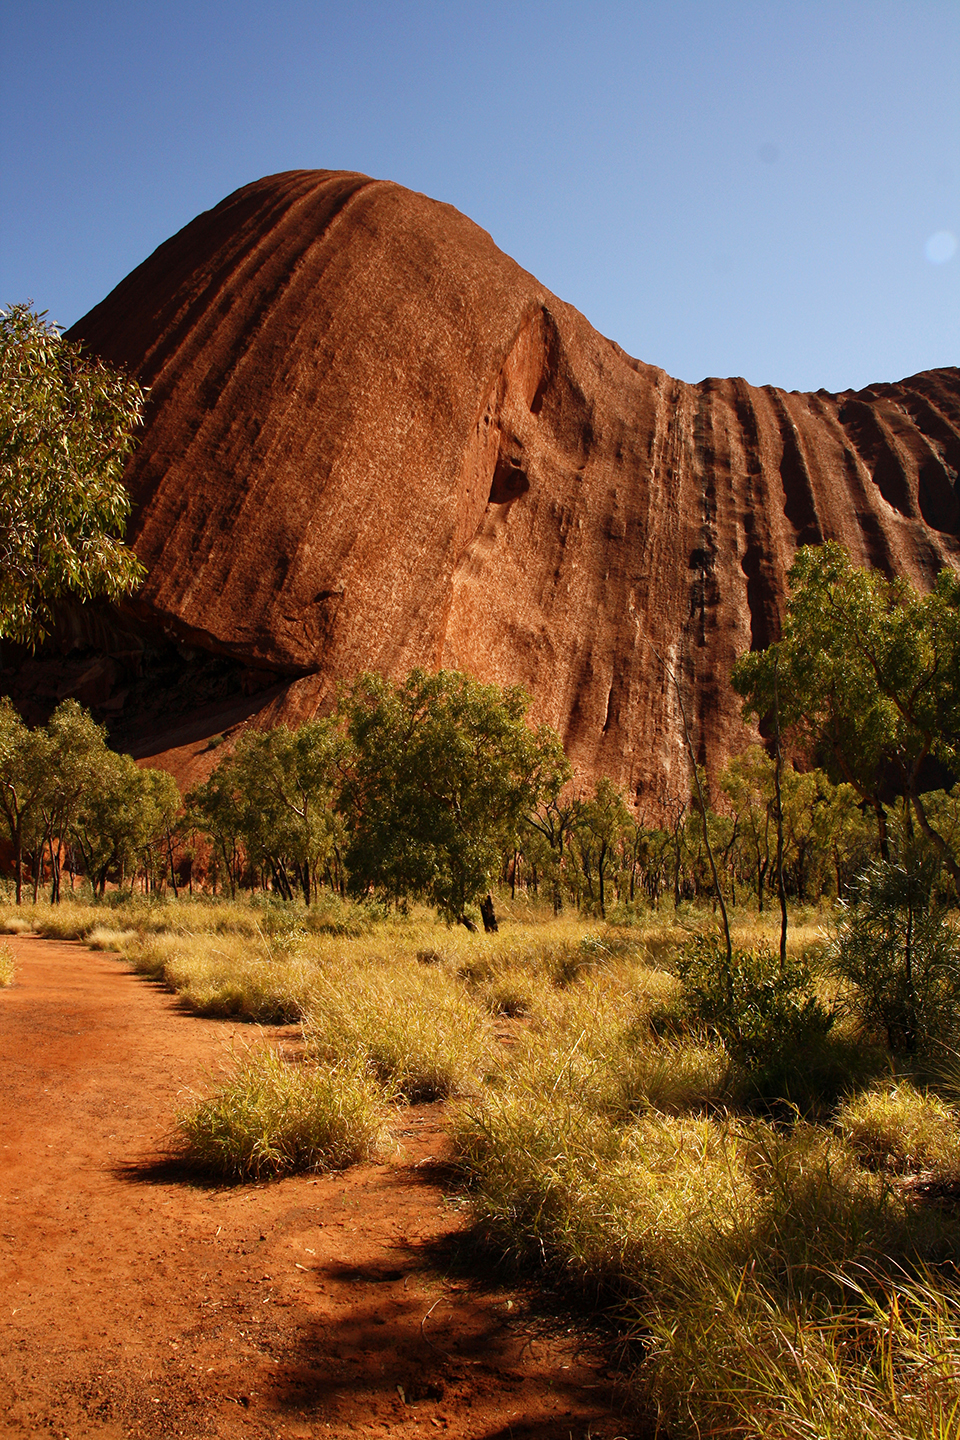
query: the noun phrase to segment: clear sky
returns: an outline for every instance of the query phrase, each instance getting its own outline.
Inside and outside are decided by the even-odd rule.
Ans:
[[[598,0],[512,0],[340,0],[6,0],[0,16],[0,174],[0,306],[28,299],[65,327],[80,317],[164,239],[233,190],[263,175],[294,168],[350,169],[393,180],[456,206],[489,231],[498,245],[629,352],[687,381],[728,374],[796,389],[844,389],[960,362],[960,9],[958,0]]]

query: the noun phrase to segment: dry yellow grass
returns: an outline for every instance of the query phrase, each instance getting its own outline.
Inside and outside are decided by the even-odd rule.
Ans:
[[[496,937],[445,929],[422,911],[372,921],[337,904],[322,918],[295,907],[133,904],[0,912],[0,923],[26,922],[44,933],[82,935],[177,989],[194,1009],[266,1020],[303,1017],[310,1062],[252,1061],[187,1121],[196,1151],[226,1174],[267,1176],[293,1164],[349,1163],[349,1150],[324,1161],[310,1118],[310,1084],[323,1091],[321,1115],[346,1102],[359,1078],[369,1116],[390,1097],[460,1096],[450,1124],[478,1230],[490,1245],[573,1286],[583,1303],[605,1304],[626,1338],[643,1339],[636,1385],[676,1437],[710,1433],[794,1440],[960,1440],[960,1304],[947,1275],[960,1263],[960,1225],[952,1209],[932,1205],[906,1175],[955,1182],[960,1156],[954,1107],[904,1081],[864,1089],[855,1034],[845,1035],[834,1056],[853,1092],[825,1124],[802,1122],[784,1106],[776,1122],[745,1110],[736,1064],[718,1040],[684,1027],[675,956],[693,933],[714,929],[710,913],[660,913],[623,928],[543,916],[534,906],[501,906],[505,924]],[[735,946],[777,945],[779,916],[734,915]],[[790,950],[798,955],[822,940],[822,918],[813,912],[791,927]],[[494,1026],[511,1017],[511,1046],[498,1045]]]
[[[8,944],[0,941],[0,988],[8,988],[13,985],[16,977],[16,962],[13,952]]]
[[[177,1127],[189,1157],[198,1167],[229,1180],[255,1180],[297,1171],[341,1169],[376,1155],[382,1135],[387,1104],[385,1093],[361,1061],[353,1060],[330,1066],[289,1060],[270,1047],[252,1050],[209,1096],[197,1099],[177,1116]]]

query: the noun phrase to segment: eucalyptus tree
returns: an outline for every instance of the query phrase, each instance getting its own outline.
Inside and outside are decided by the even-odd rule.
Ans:
[[[210,838],[223,861],[233,894],[245,864],[269,874],[275,892],[289,901],[298,890],[308,905],[313,897],[322,869],[337,875],[344,842],[342,818],[334,810],[334,800],[340,777],[340,764],[346,741],[336,720],[320,718],[292,730],[282,727],[264,731],[249,729],[242,734],[232,752],[227,754],[205,783],[192,789],[187,799],[194,824]]]
[[[762,719],[771,713],[778,697],[781,722],[836,779],[848,782],[875,812],[882,855],[889,854],[885,802],[892,793],[903,796],[921,830],[960,886],[960,866],[928,816],[922,797],[933,760],[956,775],[960,767],[960,576],[943,570],[930,593],[920,594],[907,582],[853,566],[844,548],[832,542],[800,550],[789,575],[792,589],[780,641],[764,650],[742,656],[733,670],[733,685],[745,699],[745,713]]]
[[[42,820],[39,849],[34,865],[35,891],[40,877],[42,851],[45,844],[49,850],[52,904],[60,901],[61,861],[62,848],[69,836],[80,807],[99,786],[114,757],[107,745],[106,732],[76,700],[67,699],[54,711],[46,728],[44,737],[49,769],[47,782],[40,794],[40,813]]]
[[[105,747],[90,754],[88,783],[81,790],[65,831],[80,860],[95,893],[104,894],[108,880],[114,876],[121,889],[128,879],[132,882],[142,873],[146,887],[153,886],[169,864],[175,889],[176,883],[171,840],[183,805],[175,779],[166,771],[138,766],[131,756],[114,752]]]
[[[773,782],[774,762],[760,746],[753,745],[729,760],[720,776],[719,785],[736,821],[741,855],[748,857],[750,874],[757,898],[758,913],[763,913],[766,884],[773,857],[771,842],[773,834]]]
[[[198,831],[208,837],[213,845],[215,870],[221,858],[231,898],[235,898],[243,857],[243,841],[247,826],[247,804],[240,785],[237,767],[232,754],[226,754],[206,781],[195,786],[188,792],[186,799],[188,818]]]
[[[621,791],[605,776],[596,782],[592,798],[582,802],[577,814],[573,838],[588,895],[597,907],[602,918],[606,918],[607,889],[610,878],[619,868],[623,840],[632,829],[632,819]]]
[[[5,697],[0,700],[0,811],[13,851],[16,904],[21,905],[24,858],[36,849],[38,836],[42,833],[42,802],[50,784],[51,750],[49,738],[44,731],[30,729],[15,710],[9,699]]]
[[[242,799],[240,831],[250,859],[268,865],[276,886],[285,899],[292,899],[295,885],[309,906],[321,871],[343,845],[342,820],[335,813],[333,804],[345,742],[342,732],[334,719],[322,718],[305,723],[294,731],[282,726],[268,731],[247,730],[240,739],[233,757],[235,781]]]
[[[340,796],[350,835],[346,859],[352,886],[359,891],[372,887],[395,901],[421,895],[449,920],[474,929],[467,907],[483,901],[485,927],[497,924],[488,891],[505,851],[517,848],[521,825],[547,801],[558,796],[570,772],[558,736],[545,725],[534,729],[526,722],[529,698],[518,686],[503,690],[458,672],[416,670],[398,684],[376,675],[363,675],[341,701],[340,710],[351,746]]]
[[[578,822],[582,801],[577,797],[548,792],[537,806],[525,815],[521,828],[520,843],[525,858],[533,867],[539,881],[549,886],[554,914],[561,914],[573,834]],[[574,894],[579,893],[579,883],[574,885]]]
[[[143,567],[121,540],[131,504],[120,477],[142,415],[144,393],[136,383],[86,355],[25,304],[0,313],[0,637],[31,645],[42,639],[51,625],[54,603],[69,591],[87,599],[98,594],[114,599],[135,587],[143,578]]]

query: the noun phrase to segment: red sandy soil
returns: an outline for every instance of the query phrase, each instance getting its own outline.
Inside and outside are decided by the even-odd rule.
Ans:
[[[442,1115],[435,1105],[404,1110],[393,1126],[397,1152],[385,1162],[326,1176],[299,1176],[264,1185],[204,1187],[169,1159],[172,1118],[187,1093],[257,1034],[249,1027],[188,1016],[173,996],[130,973],[117,959],[73,944],[10,936],[18,964],[17,982],[0,999],[0,1437],[303,1437],[443,1435],[458,1440],[609,1440],[641,1434],[621,1405],[610,1363],[579,1328],[546,1313],[536,1297],[455,1260],[466,1217],[444,1194]]]

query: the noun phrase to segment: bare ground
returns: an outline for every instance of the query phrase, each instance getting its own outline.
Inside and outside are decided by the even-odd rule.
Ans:
[[[172,995],[130,973],[117,959],[73,944],[10,936],[19,966],[16,986],[0,996],[0,1437],[279,1437],[443,1434],[455,1440],[604,1440],[641,1435],[623,1411],[609,1363],[580,1327],[548,1314],[536,1297],[462,1263],[464,1214],[443,1192],[445,1141],[438,1106],[403,1111],[395,1125],[396,1154],[385,1162],[330,1175],[227,1188],[204,1188],[169,1159],[171,1123],[178,1102],[257,1032],[243,1026],[189,1017]]]

